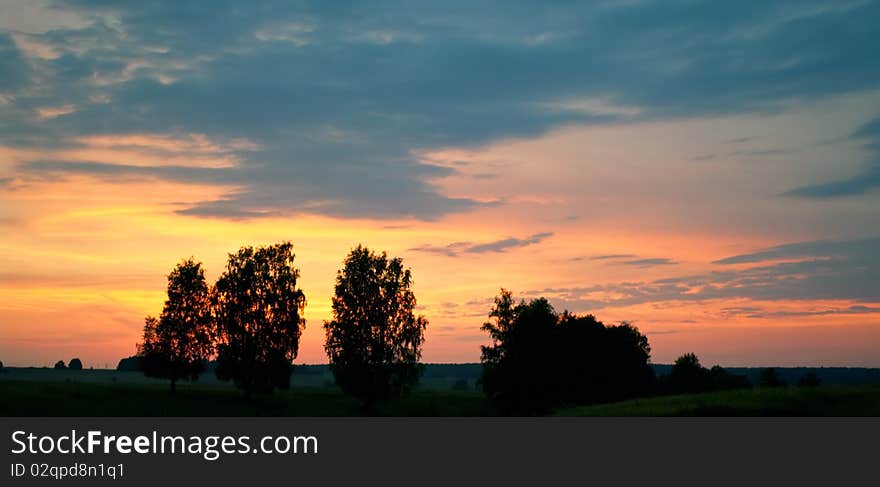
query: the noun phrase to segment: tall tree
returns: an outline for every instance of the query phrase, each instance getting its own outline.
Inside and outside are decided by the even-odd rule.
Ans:
[[[294,267],[293,247],[290,241],[260,248],[244,247],[229,256],[226,269],[215,285],[214,306],[218,335],[217,377],[226,380],[232,379],[248,398],[255,392],[269,392],[276,388],[288,388],[294,360],[298,353],[299,341],[306,322],[302,317],[306,302],[304,292],[296,287],[300,271]]]
[[[146,317],[143,340],[139,347],[144,372],[147,376],[169,379],[171,391],[176,391],[176,383],[182,379],[194,380],[204,371],[205,365],[213,350],[212,341],[212,322],[210,310],[210,289],[206,282],[202,265],[191,258],[180,262],[168,276],[167,297],[160,318]]]
[[[482,329],[488,332],[493,342],[491,346],[482,346],[481,361],[483,365],[482,387],[485,394],[505,413],[524,414],[533,414],[545,412],[558,402],[558,384],[552,375],[559,370],[554,366],[555,350],[553,345],[556,325],[559,318],[548,301],[543,298],[516,304],[510,291],[502,289],[489,316],[491,320],[483,324]]]
[[[412,290],[412,271],[404,268],[401,258],[388,258],[386,253],[376,254],[361,245],[350,252],[336,278],[335,294],[332,300],[333,320],[325,322],[325,347],[336,382],[344,392],[358,398],[368,407],[377,401],[392,398],[408,391],[417,381],[421,373],[420,358],[427,321],[424,317],[415,315],[416,298]]]

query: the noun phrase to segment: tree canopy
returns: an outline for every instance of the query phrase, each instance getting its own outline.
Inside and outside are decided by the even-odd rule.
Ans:
[[[268,392],[276,388],[288,388],[294,360],[298,353],[299,341],[306,322],[302,316],[306,303],[305,295],[297,286],[299,271],[294,265],[293,247],[290,241],[265,247],[242,247],[238,252],[229,254],[226,270],[216,282],[213,305],[217,329],[217,377],[224,380],[232,379],[248,398],[254,392]]]
[[[389,258],[386,253],[376,254],[365,247],[359,246],[350,252],[336,278],[335,294],[332,300],[333,319],[324,323],[325,335],[325,347],[336,382],[343,391],[358,398],[366,404],[400,395],[416,384],[421,371],[419,363],[427,320],[414,314],[416,299],[412,289],[412,275],[410,269],[404,269],[401,258]]]
[[[138,349],[143,371],[149,377],[165,378],[170,380],[170,389],[175,392],[177,381],[183,379],[195,380],[204,370],[205,364],[213,351],[212,338],[212,323],[210,305],[210,289],[206,282],[202,265],[191,258],[180,262],[167,277],[167,297],[160,318],[146,317],[143,332],[143,340]]]
[[[83,369],[83,365],[80,359],[78,358],[74,358],[69,361],[68,365],[68,369],[73,370],[81,370]]]
[[[504,411],[517,414],[533,414],[545,412],[561,403],[580,403],[610,401],[647,394],[652,386],[654,377],[649,365],[650,349],[647,338],[631,325],[606,326],[591,315],[579,316],[568,313],[558,314],[544,297],[515,304],[511,292],[502,289],[489,315],[490,320],[481,328],[489,333],[493,345],[482,347],[481,361],[483,365],[482,387],[485,393]]]

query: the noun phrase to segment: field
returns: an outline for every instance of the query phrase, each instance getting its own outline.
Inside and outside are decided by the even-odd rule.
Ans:
[[[880,385],[851,386],[835,385],[829,386],[797,388],[791,387],[739,390],[647,398],[616,403],[569,408],[558,411],[556,415],[567,416],[880,416]]]
[[[382,416],[494,416],[496,412],[490,403],[474,387],[473,381],[455,367],[439,368],[426,375],[418,389],[405,398],[380,405],[369,411],[363,410],[357,402],[343,395],[334,385],[326,368],[315,367],[301,370],[292,380],[291,389],[246,401],[234,387],[207,374],[196,383],[181,383],[175,396],[168,391],[167,382],[146,378],[141,373],[106,370],[73,371],[32,368],[8,368],[0,376],[0,416],[354,416],[367,414]],[[617,403],[560,409],[556,414],[566,416],[880,416],[880,384],[866,385],[835,384],[808,388],[791,387],[743,390],[648,398]],[[460,389],[462,380],[467,385],[463,390],[453,390],[457,382]]]
[[[363,410],[357,402],[345,396],[333,385],[331,376],[323,369],[293,375],[291,389],[245,400],[240,392],[228,383],[219,381],[207,373],[195,383],[180,382],[176,395],[169,392],[167,381],[146,378],[141,373],[106,370],[89,370],[79,371],[36,368],[7,368],[0,376],[0,416],[353,416],[366,414],[387,416],[485,416],[495,414],[483,396],[471,387],[469,391],[454,391],[451,386],[456,379],[449,377],[427,378],[419,389],[403,399],[380,405],[368,412]]]

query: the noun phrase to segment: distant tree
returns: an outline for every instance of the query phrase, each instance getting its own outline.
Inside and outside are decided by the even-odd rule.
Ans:
[[[730,373],[719,365],[714,365],[709,371],[713,390],[721,390],[744,389],[750,388],[751,385],[748,379],[745,375],[733,374]]]
[[[60,360],[56,362],[54,366],[54,369],[58,370],[62,370],[67,368],[63,360]]]
[[[120,360],[116,368],[117,371],[138,372],[142,372],[143,370],[141,364],[142,357],[136,356],[127,357]]]
[[[335,294],[332,300],[333,319],[324,323],[325,335],[325,349],[330,361],[330,368],[338,385],[344,392],[361,400],[369,408],[374,402],[396,397],[410,390],[417,382],[422,369],[419,363],[427,320],[414,314],[416,299],[412,289],[412,275],[410,269],[405,269],[401,258],[388,258],[387,253],[375,254],[365,247],[359,246],[350,252],[336,278]]]
[[[167,297],[160,318],[146,317],[143,333],[143,340],[139,347],[139,355],[143,373],[149,377],[169,379],[171,392],[176,392],[176,384],[180,379],[196,380],[204,370],[206,362],[212,352],[212,323],[210,311],[210,289],[206,282],[202,265],[189,258],[178,264],[167,277]]]
[[[760,371],[759,379],[759,383],[761,387],[782,387],[787,386],[785,382],[778,374],[775,368],[765,368]]]
[[[702,366],[696,355],[692,353],[688,353],[679,357],[675,362],[668,377],[668,391],[675,394],[694,393],[705,392],[713,389],[712,378],[709,370]]]
[[[216,376],[222,380],[233,380],[248,398],[255,392],[270,392],[275,388],[288,388],[305,321],[302,317],[306,302],[304,293],[296,287],[300,271],[294,267],[293,247],[290,241],[261,248],[244,247],[229,256],[226,269],[215,285],[214,306],[218,335]]]
[[[483,374],[481,380],[483,391],[503,412],[517,414],[543,413],[562,403],[583,403],[608,401],[648,394],[653,386],[654,375],[649,365],[650,349],[647,338],[631,325],[606,326],[592,315],[578,316],[567,313],[557,314],[548,301],[542,298],[516,304],[509,291],[502,289],[489,316],[490,320],[481,327],[490,334],[493,344],[482,348]]]
[[[811,373],[806,373],[800,377],[797,383],[798,387],[816,387],[820,385],[821,381],[818,376],[814,373],[810,372]]]
[[[4,362],[0,361],[0,373],[1,373],[5,372],[3,363]]]
[[[80,359],[78,358],[74,358],[69,361],[68,365],[68,369],[73,370],[81,370],[83,369],[83,365]]]

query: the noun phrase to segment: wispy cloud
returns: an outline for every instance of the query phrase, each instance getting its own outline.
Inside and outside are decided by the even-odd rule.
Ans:
[[[427,244],[417,247],[411,248],[410,251],[422,252],[440,254],[453,257],[463,254],[477,254],[497,252],[505,252],[512,249],[524,247],[537,244],[553,236],[553,232],[544,232],[535,234],[525,238],[518,238],[510,237],[486,243],[460,242],[451,243],[446,245],[439,246]]]

